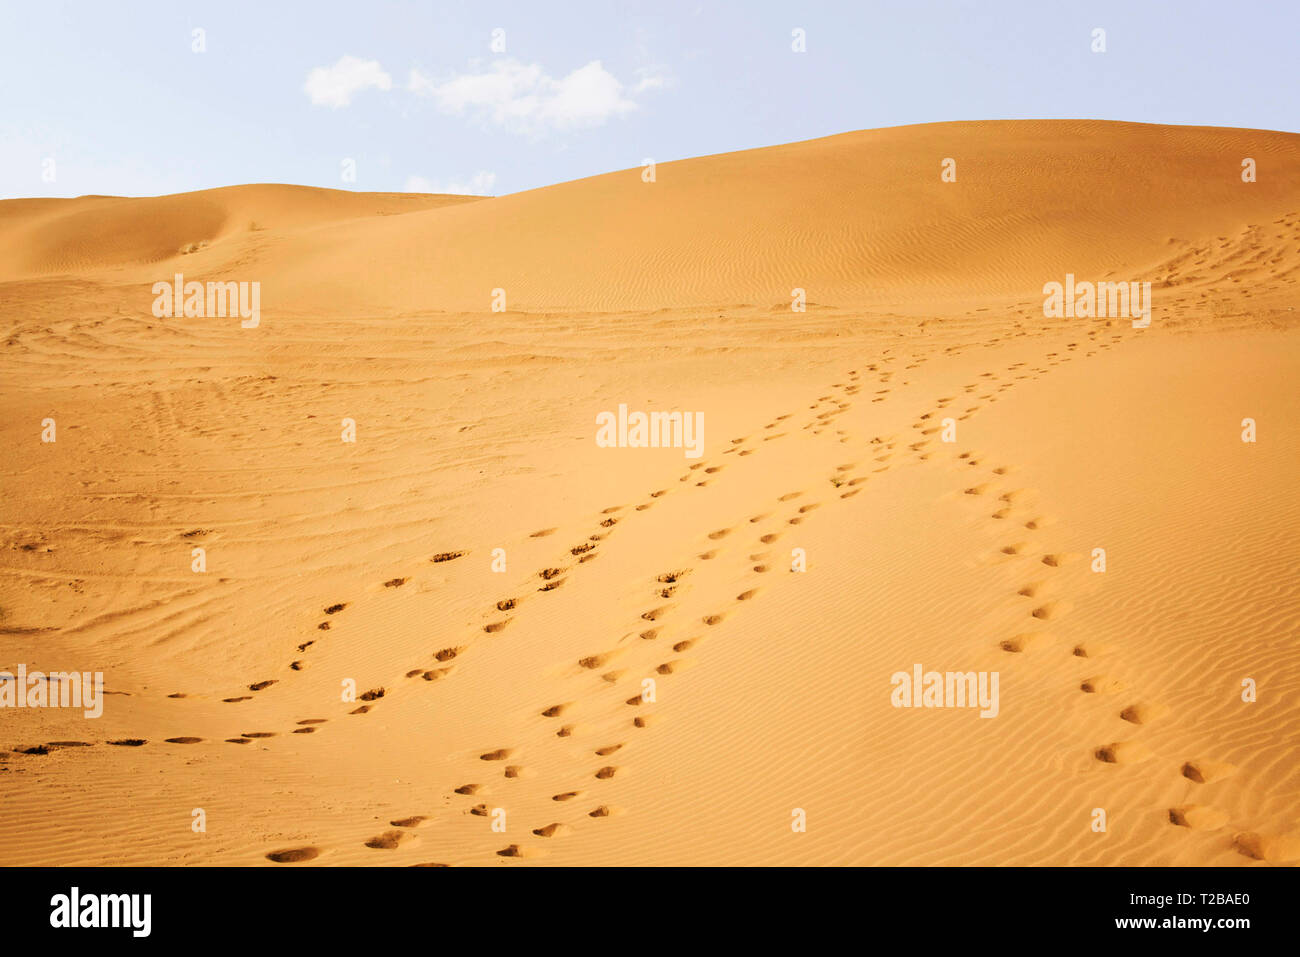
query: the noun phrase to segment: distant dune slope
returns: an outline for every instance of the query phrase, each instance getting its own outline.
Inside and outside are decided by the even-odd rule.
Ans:
[[[849,133],[800,143],[660,164],[649,184],[637,168],[488,200],[339,192],[280,186],[252,186],[156,198],[0,202],[0,268],[9,277],[130,264],[117,281],[154,281],[182,262],[188,272],[262,281],[265,310],[379,314],[416,311],[489,311],[493,289],[504,289],[510,309],[633,310],[695,305],[786,305],[795,286],[820,305],[907,304],[977,295],[1026,297],[1068,271],[1093,279],[1120,269],[1119,279],[1151,279],[1133,270],[1166,263],[1206,239],[1231,236],[1300,209],[1300,136],[1279,132],[1088,121],[990,121],[934,124]],[[270,231],[300,233],[297,243],[276,242],[249,230],[252,220]],[[1256,160],[1257,182],[1241,181],[1244,158]],[[941,181],[942,162],[950,157],[956,163],[956,182]],[[376,281],[358,285],[349,275],[360,264]],[[186,259],[178,250],[204,241],[209,245]]]
[[[366,217],[381,217],[469,202],[478,197],[391,193],[366,193],[278,184],[251,184],[165,196],[136,198],[87,196],[70,199],[29,199],[0,202],[0,279],[101,270],[126,266],[153,266],[194,252],[196,247],[221,243],[232,249],[249,234],[270,230],[294,231]]]

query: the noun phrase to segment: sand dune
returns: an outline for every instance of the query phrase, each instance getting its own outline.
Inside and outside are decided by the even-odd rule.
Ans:
[[[103,671],[103,717],[47,707],[0,711],[0,863],[316,865],[851,864],[1293,864],[1300,859],[1300,664],[1300,505],[1292,489],[1300,432],[1295,306],[1300,303],[1300,136],[1262,131],[1048,121],[941,124],[874,131],[660,165],[651,184],[635,169],[490,200],[250,186],[147,199],[18,200],[0,203],[0,293],[5,300],[2,669]],[[151,285],[180,271],[187,279],[261,282],[262,321],[154,318]],[[1152,321],[1044,317],[1042,286],[1066,276],[1152,284]],[[595,441],[597,415],[620,407],[702,412],[703,448],[604,448]],[[893,707],[892,675],[922,669],[999,675],[998,710]],[[1241,158],[1257,160],[1258,182],[1241,181]],[[957,160],[957,182],[939,179],[945,157]],[[793,288],[806,289],[807,312],[791,311]],[[57,442],[40,442],[44,419],[57,421]]]

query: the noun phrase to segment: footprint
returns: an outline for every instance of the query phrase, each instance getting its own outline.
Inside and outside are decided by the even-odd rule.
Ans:
[[[1033,617],[1042,620],[1050,620],[1057,619],[1066,615],[1072,610],[1073,606],[1070,602],[1062,600],[1048,602],[1034,609],[1031,613]]]
[[[305,847],[289,848],[270,852],[265,855],[267,859],[277,863],[298,863],[312,860],[318,857],[320,853],[319,849],[311,846],[303,846]]]
[[[1300,833],[1294,832],[1283,834],[1264,835],[1254,832],[1241,832],[1233,836],[1233,843],[1239,853],[1257,860],[1277,862],[1288,862],[1300,859]]]
[[[1193,760],[1183,764],[1181,771],[1183,776],[1199,784],[1209,783],[1232,775],[1236,770],[1236,766],[1229,763],[1206,760]]]
[[[1170,808],[1168,812],[1170,822],[1176,825],[1198,830],[1216,830],[1223,827],[1228,822],[1228,814],[1217,808],[1195,804],[1191,804],[1178,807]]]
[[[1112,694],[1124,690],[1125,685],[1122,681],[1107,675],[1097,675],[1083,680],[1080,684],[1080,690],[1086,693],[1094,694]]]
[[[545,852],[541,849],[527,848],[517,844],[513,844],[496,852],[497,856],[517,858],[532,858],[544,856]]]
[[[569,833],[570,829],[562,823],[556,822],[534,830],[531,832],[535,835],[548,838]]]
[[[484,753],[479,756],[482,761],[498,761],[505,760],[514,754],[514,749],[503,748]]]
[[[1100,747],[1094,752],[1096,759],[1104,763],[1119,764],[1132,764],[1144,761],[1152,757],[1152,752],[1143,743],[1136,741],[1122,741]]]
[[[1161,703],[1143,702],[1136,702],[1122,709],[1119,716],[1124,720],[1136,724],[1148,724],[1165,716],[1169,711],[1169,707]]]
[[[1028,633],[1022,633],[1000,642],[1000,647],[1005,651],[1015,653],[1027,652],[1031,648],[1048,642],[1052,639],[1048,634],[1040,632],[1032,632]]]
[[[1113,650],[1113,646],[1104,642],[1096,641],[1085,641],[1075,646],[1072,652],[1074,656],[1086,658],[1095,658],[1106,654]]]
[[[390,850],[395,849],[402,844],[414,840],[415,836],[407,832],[399,830],[389,830],[366,841],[365,846],[375,849],[385,849]]]

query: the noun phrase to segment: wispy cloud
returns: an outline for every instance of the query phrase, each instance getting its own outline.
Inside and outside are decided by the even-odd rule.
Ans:
[[[491,171],[480,170],[473,174],[468,181],[453,180],[443,185],[438,182],[416,175],[409,176],[405,185],[406,192],[472,195],[490,195],[497,176]]]
[[[601,60],[594,60],[558,79],[551,76],[538,64],[527,64],[511,59],[495,60],[485,71],[456,74],[441,80],[431,78],[415,69],[411,71],[408,85],[410,90],[431,100],[441,112],[456,115],[468,115],[480,122],[514,132],[535,135],[553,129],[560,130],[601,125],[611,118],[635,111],[639,107],[632,96],[664,84],[649,75],[641,76],[631,91],[602,65]]]
[[[673,85],[673,77],[666,67],[661,66],[640,67],[635,71],[637,79],[632,89],[634,94],[657,89],[664,89]]]
[[[353,96],[362,90],[369,89],[389,90],[392,86],[391,76],[381,68],[378,61],[362,59],[345,54],[333,66],[313,68],[308,74],[302,89],[310,98],[313,104],[328,106],[335,109],[350,105]]]

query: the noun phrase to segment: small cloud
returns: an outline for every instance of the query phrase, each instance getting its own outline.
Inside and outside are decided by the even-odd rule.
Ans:
[[[635,94],[657,89],[664,89],[673,85],[673,79],[667,68],[659,66],[637,68],[636,72],[637,80],[631,91]]]
[[[634,111],[639,107],[625,91],[624,84],[605,69],[600,60],[594,60],[559,79],[549,76],[540,65],[504,59],[493,62],[487,71],[454,75],[444,80],[435,80],[413,69],[408,84],[411,91],[431,99],[441,112],[457,115],[471,114],[478,121],[520,133],[537,134],[546,130],[597,126],[616,116]],[[648,86],[644,76],[632,93],[637,93],[661,84],[656,73]]]
[[[390,75],[383,71],[378,61],[362,59],[345,54],[333,66],[313,68],[308,74],[303,87],[313,104],[328,106],[335,109],[349,105],[354,94],[369,88],[388,90],[393,86]]]
[[[490,195],[497,175],[491,171],[479,170],[467,181],[453,180],[444,185],[417,175],[409,176],[403,189],[407,192],[464,195]]]

